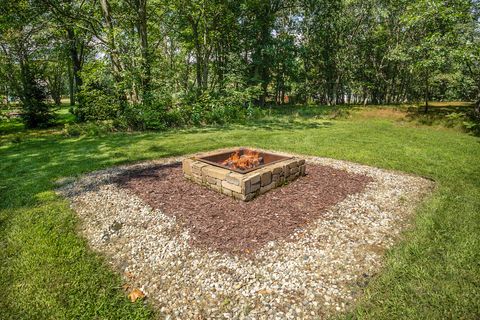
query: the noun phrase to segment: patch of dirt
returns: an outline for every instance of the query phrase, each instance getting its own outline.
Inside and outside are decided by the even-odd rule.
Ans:
[[[127,171],[115,181],[122,187],[132,192],[152,207],[160,210],[167,215],[175,216],[181,224],[188,228],[192,236],[191,244],[204,248],[209,248],[221,252],[235,254],[248,254],[272,241],[286,238],[296,231],[306,227],[308,223],[320,217],[330,207],[343,200],[349,195],[361,192],[372,179],[364,175],[350,173],[327,166],[315,165],[307,165],[307,176],[299,178],[293,182],[262,195],[249,202],[245,202],[229,197],[185,179],[180,164],[158,165],[152,167]]]

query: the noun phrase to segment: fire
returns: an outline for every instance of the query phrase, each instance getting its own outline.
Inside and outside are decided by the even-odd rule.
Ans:
[[[244,170],[253,168],[259,166],[263,160],[259,153],[251,150],[245,150],[243,154],[240,155],[240,151],[236,151],[230,155],[230,157],[222,162],[222,165],[227,166],[234,169],[239,169]]]

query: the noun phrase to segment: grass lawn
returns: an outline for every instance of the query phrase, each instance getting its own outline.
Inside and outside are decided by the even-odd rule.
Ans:
[[[66,138],[56,130],[27,132],[18,139],[12,139],[12,124],[4,133],[8,138],[0,142],[0,186],[0,319],[142,319],[154,316],[150,308],[139,302],[131,304],[121,290],[121,279],[111,271],[101,257],[89,251],[84,240],[75,234],[77,219],[67,202],[54,194],[55,180],[123,163],[178,155],[229,146],[246,145],[340,159],[417,174],[434,179],[437,183],[437,190],[418,211],[412,229],[396,247],[388,252],[385,270],[369,284],[364,298],[348,317],[379,319],[436,319],[453,318],[476,319],[480,318],[480,139],[452,129],[425,126],[402,121],[398,117],[373,113],[367,116],[357,111],[350,117],[338,120],[323,118],[323,108],[277,110],[268,118],[248,125],[172,131],[160,133],[114,133],[102,136]]]

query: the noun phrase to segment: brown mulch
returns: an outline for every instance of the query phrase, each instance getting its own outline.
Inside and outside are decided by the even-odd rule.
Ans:
[[[363,175],[353,174],[326,166],[314,165],[307,165],[307,175],[282,187],[272,190],[248,202],[237,200],[192,182],[184,178],[180,164],[159,165],[139,170],[129,170],[116,181],[124,188],[130,190],[152,207],[159,209],[164,213],[175,217],[190,230],[193,245],[233,254],[250,253],[271,241],[286,238],[297,230],[306,227],[308,223],[322,216],[328,208],[343,200],[348,195],[361,192],[372,179]]]

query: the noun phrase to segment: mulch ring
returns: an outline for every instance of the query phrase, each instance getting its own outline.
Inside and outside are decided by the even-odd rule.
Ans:
[[[155,165],[147,168],[126,170],[116,181],[120,186],[132,192],[150,206],[161,210],[165,215],[175,216],[178,221],[191,232],[191,245],[215,250],[223,253],[238,254],[249,254],[262,247],[269,242],[288,238],[293,233],[304,228],[311,222],[321,217],[328,208],[343,200],[349,195],[363,191],[372,178],[364,175],[350,173],[327,166],[315,165],[307,165],[307,176],[299,178],[295,181],[260,196],[249,202],[237,200],[192,182],[184,178],[180,163],[179,164]]]

